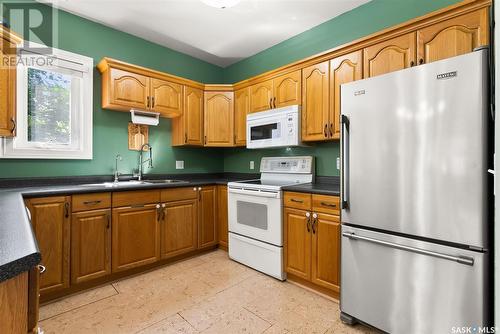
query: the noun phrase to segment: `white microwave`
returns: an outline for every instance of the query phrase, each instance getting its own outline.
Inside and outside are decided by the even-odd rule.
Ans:
[[[252,149],[260,148],[281,147],[297,146],[301,145],[300,105],[292,105],[284,107],[256,113],[248,114],[247,119],[246,135],[247,139],[247,148]]]

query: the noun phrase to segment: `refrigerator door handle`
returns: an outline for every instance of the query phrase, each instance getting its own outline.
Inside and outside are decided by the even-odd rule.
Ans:
[[[341,207],[343,209],[349,209],[349,189],[348,185],[349,173],[349,131],[350,125],[349,118],[345,115],[341,115],[341,121],[342,125],[341,129],[341,133],[342,161],[342,168],[341,172],[342,176],[341,191],[341,200],[342,198]]]
[[[474,265],[474,259],[469,257],[459,256],[454,256],[446,254],[435,252],[413,247],[398,244],[368,237],[357,235],[351,232],[343,232],[342,236],[352,239],[365,241],[389,247],[402,250],[434,257],[448,260],[456,262],[462,264],[472,266]]]

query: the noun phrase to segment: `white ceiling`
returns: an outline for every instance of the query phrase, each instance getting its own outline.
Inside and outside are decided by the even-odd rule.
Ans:
[[[42,2],[49,2],[60,8],[75,14],[131,34],[220,66],[225,67],[259,52],[369,1],[370,0],[243,0],[236,6],[224,9],[219,9],[208,6],[199,0],[38,0]]]

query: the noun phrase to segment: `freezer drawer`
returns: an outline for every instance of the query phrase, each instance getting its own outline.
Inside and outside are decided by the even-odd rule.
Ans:
[[[486,326],[486,298],[487,294],[485,282],[486,254],[366,230],[342,225],[341,298],[340,311],[389,333],[451,333],[453,327]]]

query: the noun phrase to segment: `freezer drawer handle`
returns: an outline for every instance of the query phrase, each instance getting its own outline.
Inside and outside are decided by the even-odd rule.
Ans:
[[[431,256],[456,262],[462,264],[472,266],[474,265],[474,259],[469,257],[458,256],[453,256],[441,253],[435,252],[413,247],[407,246],[385,241],[380,240],[368,237],[360,236],[353,233],[343,232],[342,235],[347,238],[366,241],[385,246],[398,249],[416,253]]]

